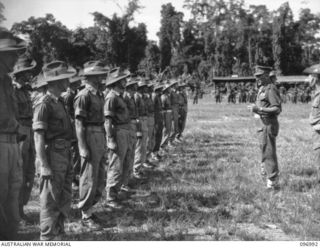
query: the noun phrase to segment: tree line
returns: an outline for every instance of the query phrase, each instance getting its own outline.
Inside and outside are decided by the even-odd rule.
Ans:
[[[61,59],[79,68],[88,60],[101,60],[111,67],[120,66],[129,68],[131,72],[141,73],[151,77],[166,70],[175,76],[185,73],[193,73],[204,79],[209,79],[214,76],[228,76],[235,74],[242,76],[252,76],[252,69],[255,64],[262,64],[274,66],[279,75],[294,75],[301,74],[304,68],[320,61],[320,15],[312,13],[310,9],[306,8],[300,10],[299,18],[295,21],[288,2],[283,3],[276,11],[269,11],[265,5],[251,5],[246,8],[244,0],[185,0],[184,8],[190,11],[192,17],[188,20],[184,20],[184,14],[176,10],[170,2],[161,6],[161,26],[158,34],[159,42],[147,40],[147,23],[141,23],[133,26],[134,16],[142,7],[138,0],[129,0],[124,12],[121,16],[113,13],[112,17],[108,17],[99,12],[91,13],[94,22],[93,26],[85,28],[79,27],[74,30],[70,30],[52,15],[48,14],[44,17],[30,17],[28,20],[16,23],[12,26],[11,31],[28,35],[31,41],[27,53],[37,61],[39,71],[43,64],[54,59]],[[3,15],[4,5],[0,3],[0,23],[6,19]]]

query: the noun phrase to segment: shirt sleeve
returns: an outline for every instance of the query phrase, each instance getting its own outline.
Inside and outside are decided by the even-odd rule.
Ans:
[[[270,107],[276,107],[281,108],[281,100],[279,92],[275,85],[272,85],[270,88],[268,95],[268,99],[270,104]]]
[[[105,117],[114,117],[116,112],[116,102],[114,97],[107,97],[104,106],[104,113]]]
[[[34,131],[45,130],[49,129],[48,128],[48,123],[49,109],[48,104],[47,104],[43,102],[35,106],[33,118],[33,126],[32,126]]]
[[[89,96],[83,95],[78,95],[75,99],[74,104],[75,118],[80,117],[86,118],[88,116],[87,107],[89,102],[88,97]]]

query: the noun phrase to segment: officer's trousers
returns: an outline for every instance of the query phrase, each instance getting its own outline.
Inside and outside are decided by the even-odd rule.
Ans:
[[[29,200],[31,193],[33,185],[35,174],[35,149],[34,145],[33,132],[31,127],[25,126],[20,126],[19,131],[22,134],[26,136],[25,140],[19,142],[19,146],[21,154],[22,161],[23,175],[23,179],[22,186],[20,191],[19,202],[20,208],[22,211],[23,206],[27,204]]]
[[[87,126],[86,129],[86,139],[90,154],[90,159],[85,159],[81,157],[81,164],[79,186],[79,202],[78,206],[80,210],[86,211],[88,210],[99,201],[102,195],[103,191],[105,187],[105,179],[106,147],[104,127],[96,126]]]
[[[153,152],[157,152],[159,151],[162,139],[163,125],[163,113],[156,113],[155,116],[155,127],[154,125],[155,132],[154,130],[155,136],[155,143],[153,148]]]
[[[168,111],[163,111],[163,131],[161,144],[161,148],[163,148],[168,144],[170,136],[172,124],[172,111],[170,110],[166,110]]]
[[[19,213],[19,193],[22,183],[22,168],[21,161],[18,144],[16,142],[16,136],[8,134],[0,134],[0,202],[0,240],[17,240],[17,234],[18,226],[20,218]]]
[[[57,140],[47,145],[46,151],[48,162],[53,174],[53,178],[44,178],[40,173],[40,240],[51,240],[55,237],[64,233],[64,222],[71,208],[72,194],[72,190],[71,188],[73,173],[70,148],[70,143],[63,140]]]
[[[134,169],[133,169],[135,173],[138,173],[141,168],[142,168],[142,164],[146,162],[147,146],[148,126],[148,124],[147,117],[141,117],[140,119],[141,125],[142,137],[137,139],[135,150]]]
[[[272,180],[276,178],[277,177],[279,173],[277,156],[276,151],[276,138],[278,134],[279,130],[279,124],[277,118],[262,118],[263,126],[261,130],[260,131],[260,144],[262,156],[261,157],[261,164],[265,170],[267,174],[268,179]]]
[[[117,200],[117,196],[124,182],[125,182],[124,177],[128,175],[128,171],[130,167],[130,156],[132,156],[132,150],[131,152],[132,147],[130,141],[130,130],[116,127],[116,135],[115,140],[116,138],[117,147],[115,151],[111,150],[108,151],[108,158],[109,162],[107,174],[107,185],[106,189],[107,195],[107,201],[112,201]]]

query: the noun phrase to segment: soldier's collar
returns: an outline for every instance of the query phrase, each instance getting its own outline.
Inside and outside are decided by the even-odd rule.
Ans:
[[[98,90],[91,86],[92,85],[86,84],[85,88],[86,86],[86,90],[87,89],[92,93],[95,95],[97,95],[98,91]]]

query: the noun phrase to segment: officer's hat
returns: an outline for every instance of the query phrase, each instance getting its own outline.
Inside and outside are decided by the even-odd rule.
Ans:
[[[34,60],[29,59],[24,55],[22,56],[20,56],[13,69],[12,75],[26,71],[27,71],[31,70],[35,68],[37,64]]]
[[[0,52],[9,51],[14,51],[25,50],[27,45],[27,42],[15,36],[10,32],[6,30],[1,28],[0,31]]]
[[[71,77],[75,76],[77,72],[76,71],[73,67],[68,66],[66,62],[60,61],[54,61],[52,62],[44,65],[42,69],[42,72],[38,75],[37,80],[40,85],[43,82],[49,82],[54,81],[71,78]]]
[[[110,71],[106,80],[106,86],[108,86],[112,85],[117,82],[130,76],[130,72],[128,70],[122,71],[120,67],[116,67],[118,68],[115,68]]]
[[[266,73],[269,73],[272,69],[271,67],[258,65],[255,67],[255,72],[254,76],[260,76]]]

